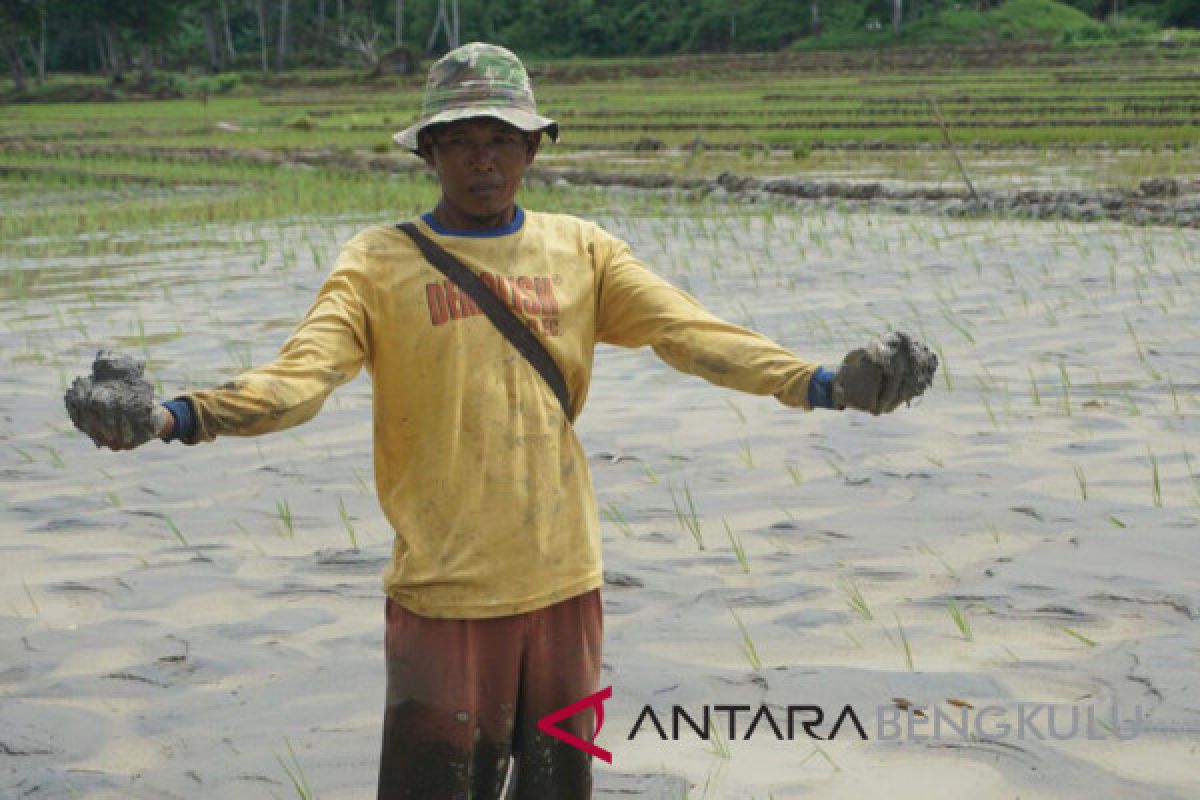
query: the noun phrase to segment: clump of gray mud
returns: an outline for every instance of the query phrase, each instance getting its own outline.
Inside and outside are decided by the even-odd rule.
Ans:
[[[129,356],[103,350],[98,352],[92,366],[91,376],[77,376],[64,396],[66,408],[75,427],[89,436],[99,447],[101,443],[141,443],[158,434],[154,414],[154,393],[152,384],[144,377],[144,362]]]

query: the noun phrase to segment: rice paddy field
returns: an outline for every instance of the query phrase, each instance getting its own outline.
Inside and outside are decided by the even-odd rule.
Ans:
[[[603,348],[579,432],[589,456],[605,533],[605,685],[615,688],[597,744],[613,752],[613,765],[596,764],[596,797],[713,798],[1179,798],[1195,797],[1200,718],[1194,701],[1200,613],[1200,229],[1182,226],[859,211],[796,198],[570,185],[549,175],[522,192],[525,207],[586,215],[627,240],[646,263],[719,314],[830,366],[875,333],[902,327],[933,346],[943,364],[928,396],[888,417],[792,410],[672,372],[648,352]],[[7,106],[0,126],[0,798],[363,798],[374,791],[383,697],[383,603],[378,581],[391,545],[371,484],[370,385],[363,376],[336,392],[312,423],[280,434],[194,446],[150,444],[129,454],[98,451],[69,425],[61,394],[101,347],[138,354],[162,396],[219,383],[271,358],[310,303],[341,244],[365,224],[400,219],[433,205],[437,187],[385,143],[415,115],[420,80],[366,84],[349,75],[309,75],[207,99]],[[563,140],[538,159],[550,169],[705,178],[719,174],[938,185],[962,182],[928,106],[934,96],[969,173],[981,187],[1134,187],[1147,180],[1196,181],[1197,57],[1174,51],[1081,53],[1029,50],[1012,53],[822,54],[537,65],[539,102],[564,125]],[[871,738],[755,735],[665,740],[634,723],[645,708],[717,706],[857,708]],[[1003,735],[993,725],[964,738],[887,740],[872,726],[878,709],[953,713],[1040,704],[1035,735]],[[1098,723],[1086,731],[1064,716],[1048,731],[1046,707],[1095,710]]]

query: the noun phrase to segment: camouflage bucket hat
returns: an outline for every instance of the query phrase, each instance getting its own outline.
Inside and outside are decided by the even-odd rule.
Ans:
[[[497,118],[527,132],[546,131],[552,140],[558,141],[558,124],[554,120],[538,115],[531,83],[524,67],[515,54],[500,46],[473,41],[446,54],[431,67],[427,81],[419,120],[392,138],[409,152],[417,153],[418,134],[427,126],[470,118],[487,117]]]

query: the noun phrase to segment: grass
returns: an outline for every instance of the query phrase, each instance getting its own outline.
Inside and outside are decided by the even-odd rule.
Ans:
[[[915,671],[912,650],[910,643],[898,614],[894,613],[898,632],[909,671]]]
[[[182,532],[169,514],[164,513],[162,517],[171,532],[183,545],[187,546],[190,545]]]
[[[873,614],[855,579],[848,577],[843,577],[839,582],[840,587],[851,609],[866,621],[874,620]]]
[[[289,738],[285,737],[285,743],[288,749],[289,761],[277,755],[276,758],[292,786],[299,800],[314,800],[315,796],[309,784]]]
[[[287,499],[275,501],[276,514],[283,528],[284,534],[290,538],[294,538],[295,533],[294,526],[294,518]]]
[[[744,573],[749,573],[750,569],[743,545],[740,539],[732,531],[727,520],[723,518],[723,524],[728,537],[739,564]]]
[[[624,537],[629,538],[632,534],[632,528],[620,510],[611,500],[602,514],[615,525]]]
[[[965,640],[970,642],[974,640],[974,634],[969,619],[966,614],[965,610],[961,608],[952,597],[947,603],[947,609],[956,627]]]
[[[1151,467],[1151,481],[1152,501],[1155,507],[1163,507],[1162,489],[1160,479],[1158,462],[1154,453],[1147,449]]]
[[[360,549],[355,529],[345,508],[343,499],[339,495],[338,500],[338,511],[345,530],[351,542],[352,547],[356,552]]]
[[[729,610],[741,633],[743,642],[743,651],[752,667],[755,671],[763,669],[763,662],[753,641],[744,625],[732,608]]]
[[[1088,484],[1083,469],[1077,465],[1074,468],[1074,472],[1082,500],[1088,500]]]
[[[1096,642],[1088,637],[1070,627],[1063,625],[1058,625],[1063,631],[1084,644],[1090,647],[1098,646]]]
[[[675,513],[681,528],[692,536],[700,550],[705,550],[702,530],[689,487],[686,481],[683,486],[683,493],[687,503],[686,511],[681,505],[673,486],[669,488]]]

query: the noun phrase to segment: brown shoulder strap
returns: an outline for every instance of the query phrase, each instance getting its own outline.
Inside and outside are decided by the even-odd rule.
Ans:
[[[561,371],[541,342],[478,276],[418,229],[411,221],[396,225],[413,240],[429,263],[470,296],[496,327],[521,353],[541,376],[557,397],[568,420],[573,420],[570,395]]]

